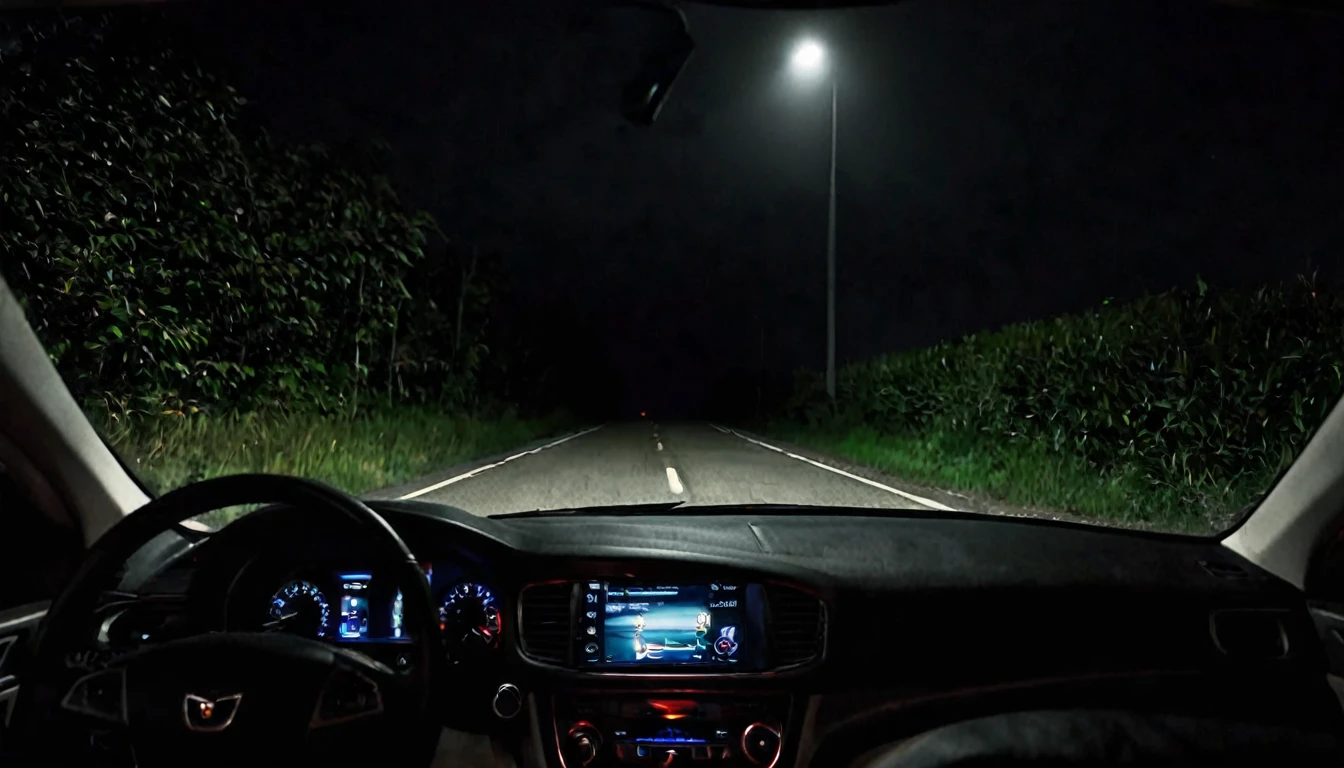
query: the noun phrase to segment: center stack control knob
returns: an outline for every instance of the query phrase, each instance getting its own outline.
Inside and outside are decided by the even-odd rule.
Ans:
[[[568,731],[565,744],[565,750],[566,764],[571,765],[586,766],[595,762],[601,750],[602,742],[601,736],[595,727],[587,723],[576,723]]]
[[[520,691],[515,685],[508,683],[503,683],[497,690],[492,700],[492,708],[497,717],[507,720],[513,718],[521,711],[523,703],[523,697]]]
[[[780,731],[776,728],[756,721],[748,726],[743,733],[741,743],[742,752],[751,763],[767,766],[773,765],[778,758],[781,747],[781,738]]]

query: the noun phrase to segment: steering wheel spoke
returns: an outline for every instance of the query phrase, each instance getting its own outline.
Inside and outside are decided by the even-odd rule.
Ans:
[[[381,715],[385,712],[384,690],[394,674],[388,668],[385,673],[375,668],[380,664],[371,660],[353,660],[339,657],[320,693],[308,726],[310,731]]]
[[[88,717],[105,724],[128,726],[128,712],[125,670],[121,666],[88,673],[76,680],[61,699],[60,706],[65,711]]]

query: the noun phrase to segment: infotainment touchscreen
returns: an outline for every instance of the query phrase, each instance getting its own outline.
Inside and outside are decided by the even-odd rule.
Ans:
[[[592,582],[586,582],[579,624],[580,657],[585,663],[619,666],[675,666],[694,665],[745,670],[764,669],[762,591],[759,585],[719,581],[693,584]]]

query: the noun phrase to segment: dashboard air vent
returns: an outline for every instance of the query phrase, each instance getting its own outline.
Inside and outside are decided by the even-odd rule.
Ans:
[[[778,666],[790,666],[805,663],[818,657],[822,652],[825,630],[825,616],[823,603],[815,597],[797,589],[775,585],[767,585],[766,590],[770,611],[769,633],[773,641],[775,661]]]
[[[1200,560],[1198,564],[1210,574],[1218,578],[1226,580],[1241,581],[1248,579],[1250,575],[1246,570],[1235,564],[1204,560]]]
[[[17,667],[17,664],[9,664],[9,653],[17,646],[18,635],[11,635],[11,636],[0,638],[0,679],[10,675],[13,667]]]
[[[1284,619],[1289,615],[1287,611],[1270,609],[1260,610],[1251,609],[1243,610],[1232,609],[1215,611],[1210,616],[1210,631],[1216,648],[1227,656],[1246,661],[1264,661],[1284,658],[1288,655],[1290,647]]]
[[[520,638],[523,651],[530,657],[536,660],[562,664],[567,662],[571,640],[571,599],[573,591],[571,583],[566,582],[531,586],[524,589],[520,597]]]

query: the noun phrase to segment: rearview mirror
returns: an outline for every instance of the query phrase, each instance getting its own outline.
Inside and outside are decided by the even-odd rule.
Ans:
[[[669,95],[675,81],[688,62],[695,48],[684,16],[679,9],[655,0],[628,0],[619,6],[636,11],[641,18],[640,23],[644,37],[642,59],[635,74],[624,86],[621,97],[620,111],[624,118],[634,124],[646,127],[652,125]]]

